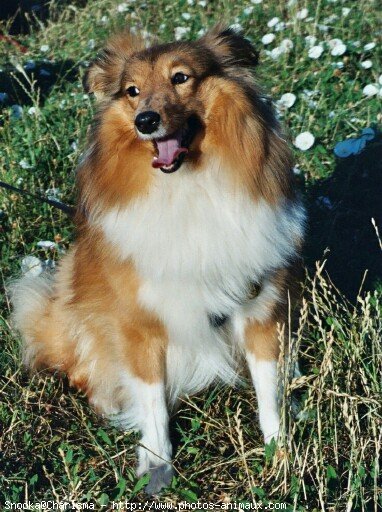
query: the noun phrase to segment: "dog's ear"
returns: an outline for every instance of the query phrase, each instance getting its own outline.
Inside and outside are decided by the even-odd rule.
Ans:
[[[210,49],[224,66],[228,67],[235,66],[239,66],[247,68],[254,68],[258,63],[259,53],[254,47],[251,42],[240,33],[233,29],[218,25],[204,35],[200,41]]]
[[[85,91],[94,94],[97,99],[101,99],[112,96],[120,91],[124,69],[129,58],[135,52],[143,49],[144,45],[141,39],[126,32],[123,32],[111,38],[104,49],[98,55],[88,68],[83,80]]]

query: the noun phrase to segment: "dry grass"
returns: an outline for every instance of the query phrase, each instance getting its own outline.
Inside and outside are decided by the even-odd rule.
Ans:
[[[295,355],[281,369],[286,384],[283,423],[283,447],[262,446],[255,416],[255,397],[251,387],[235,390],[216,388],[201,396],[185,402],[173,423],[174,437],[178,447],[175,459],[177,474],[170,491],[164,493],[160,502],[176,504],[179,500],[228,501],[251,501],[288,503],[291,510],[349,510],[376,511],[381,504],[380,461],[382,438],[381,384],[382,380],[381,340],[382,336],[382,319],[378,294],[365,293],[353,307],[335,289],[325,276],[322,265],[307,286],[297,332],[290,335],[291,354],[299,352],[304,376],[288,381],[295,361]],[[134,475],[136,436],[122,434],[100,421],[90,410],[82,397],[68,389],[65,382],[55,377],[38,375],[29,380],[20,369],[17,341],[8,337],[6,346],[8,366],[3,369],[0,412],[4,427],[0,440],[0,448],[3,452],[2,481],[4,497],[19,502],[22,498],[91,501],[99,504],[122,498],[134,503],[147,500],[140,490],[144,480],[137,482]],[[291,411],[293,404],[292,396],[298,396],[302,405],[298,420],[294,420]]]
[[[382,505],[381,463],[382,421],[381,287],[372,283],[352,303],[335,288],[322,265],[310,271],[297,330],[287,334],[292,356],[280,369],[284,383],[283,447],[263,446],[256,418],[256,401],[251,385],[239,389],[215,388],[198,397],[185,401],[172,426],[176,449],[175,466],[178,475],[157,503],[176,504],[183,500],[222,503],[287,503],[287,510],[376,512]],[[228,21],[241,23],[249,36],[258,41],[268,31],[267,23],[274,15],[290,23],[283,32],[276,32],[277,44],[285,37],[293,39],[294,49],[276,61],[265,55],[259,72],[277,100],[284,92],[295,92],[297,99],[295,106],[284,114],[284,121],[294,135],[309,129],[317,138],[313,149],[296,155],[302,170],[301,178],[308,188],[334,173],[333,141],[356,135],[378,117],[378,101],[361,96],[364,84],[378,82],[375,55],[363,52],[363,45],[374,39],[377,28],[377,2],[353,2],[305,1],[286,9],[285,3],[272,0],[255,5],[250,16],[242,10],[253,5],[244,0],[209,2],[205,10],[185,2],[150,1],[129,4],[125,12],[117,13],[115,0],[96,0],[81,8],[73,1],[65,9],[57,8],[50,22],[21,39],[30,49],[25,57],[3,44],[0,48],[0,90],[11,76],[18,87],[24,117],[13,119],[9,105],[1,108],[0,178],[38,193],[58,187],[61,200],[73,202],[73,172],[93,109],[92,101],[83,95],[80,80],[84,65],[96,52],[89,43],[93,38],[96,45],[113,29],[127,24],[156,32],[159,25],[163,40],[171,40],[175,26],[191,27],[190,36],[224,16]],[[134,472],[137,436],[131,433],[123,434],[104,423],[90,410],[85,399],[56,376],[36,375],[30,378],[20,366],[19,339],[12,334],[8,321],[10,309],[7,296],[3,292],[0,313],[0,454],[0,504],[10,501],[71,500],[80,503],[94,503],[97,510],[110,510],[112,500],[145,501],[142,490],[144,479],[137,481]],[[44,205],[1,192],[0,237],[2,283],[19,273],[21,257],[31,254],[56,261],[73,238],[73,229],[65,215]],[[348,46],[346,55],[333,58],[328,50],[319,62],[308,58],[305,35],[315,35],[321,40],[340,36]],[[30,82],[16,69],[32,58],[38,65]],[[298,352],[304,376],[288,381]],[[54,251],[37,248],[36,241],[56,239],[59,243]],[[306,5],[313,21],[296,20],[296,12]],[[297,397],[302,405],[300,419],[295,421],[290,413]],[[366,58],[374,59],[374,67],[367,71],[358,64]],[[328,227],[339,210],[325,212]],[[358,275],[348,275],[354,288],[360,286]],[[370,181],[368,191],[377,195],[377,181]],[[356,190],[358,166],[348,190]],[[379,256],[378,241],[372,249],[374,263]],[[321,22],[329,25],[328,34],[317,27]],[[316,90],[313,103],[306,93],[307,89]],[[342,7],[351,7],[349,16],[341,16]],[[40,68],[52,74],[50,79],[39,75]],[[340,59],[344,66],[339,72],[333,64]],[[185,10],[191,13],[190,21],[181,17]],[[354,206],[353,196],[347,196],[347,204]],[[335,13],[338,21],[324,22]],[[322,208],[312,200],[313,209]],[[373,162],[372,151],[366,165]],[[351,43],[359,38],[360,47]],[[316,226],[324,225],[320,216]],[[48,44],[48,53],[40,48]],[[343,181],[336,184],[341,192]]]

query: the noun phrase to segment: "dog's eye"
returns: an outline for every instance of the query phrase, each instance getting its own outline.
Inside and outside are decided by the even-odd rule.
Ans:
[[[126,89],[126,92],[129,96],[134,97],[138,95],[139,95],[140,91],[139,90],[136,86],[131,86]]]
[[[172,84],[176,85],[181,84],[185,82],[189,79],[189,76],[181,72],[178,72],[171,78]]]

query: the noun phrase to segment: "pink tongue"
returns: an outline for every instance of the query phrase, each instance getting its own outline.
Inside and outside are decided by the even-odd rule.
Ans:
[[[185,148],[180,146],[180,137],[174,136],[161,140],[156,141],[158,152],[158,156],[153,158],[152,165],[155,168],[171,165],[180,154],[189,151]]]

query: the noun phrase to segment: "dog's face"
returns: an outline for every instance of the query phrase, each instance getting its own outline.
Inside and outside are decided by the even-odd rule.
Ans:
[[[230,30],[215,29],[198,41],[173,43],[144,48],[142,42],[128,35],[123,34],[114,38],[89,69],[86,79],[88,90],[108,104],[116,104],[123,118],[127,131],[135,137],[143,141],[149,141],[154,152],[152,166],[158,168],[167,173],[173,172],[180,168],[185,158],[193,153],[208,123],[207,114],[209,107],[211,92],[217,94],[216,80],[245,80],[249,76],[248,69],[257,63],[257,53],[248,40]]]

